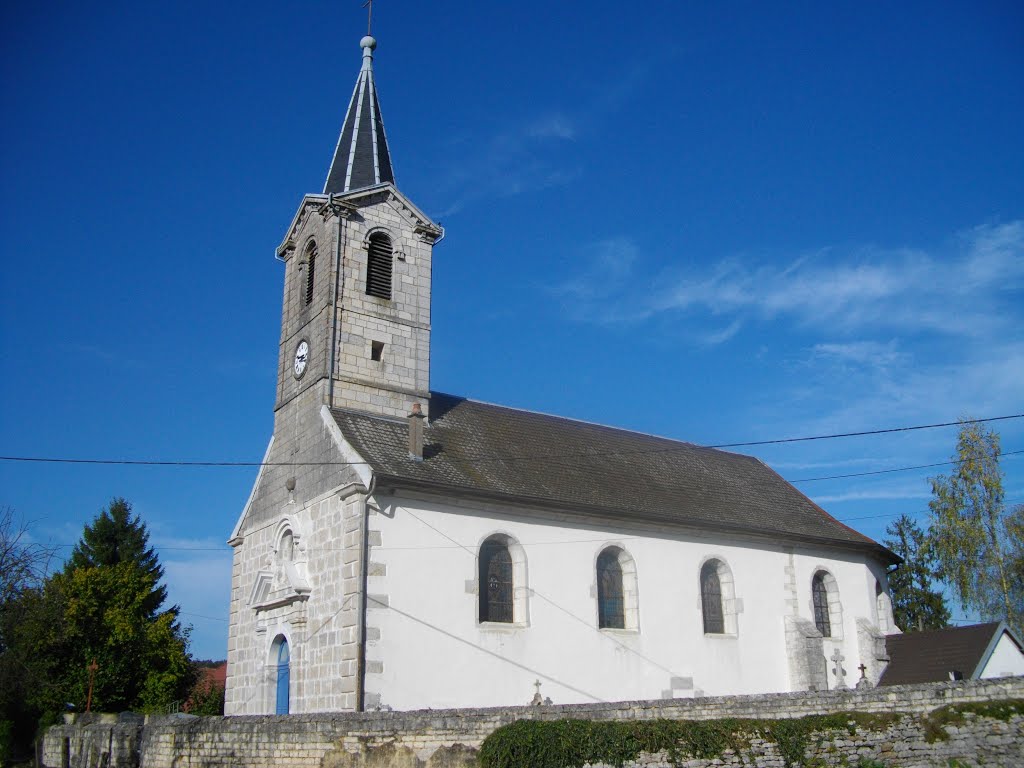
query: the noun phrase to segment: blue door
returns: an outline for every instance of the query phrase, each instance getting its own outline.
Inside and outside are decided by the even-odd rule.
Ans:
[[[287,640],[281,637],[278,649],[278,657],[276,691],[276,705],[275,714],[281,715],[289,713],[289,695],[290,677],[289,650]]]

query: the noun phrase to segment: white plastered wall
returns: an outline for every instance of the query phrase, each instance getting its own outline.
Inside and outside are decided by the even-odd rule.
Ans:
[[[846,684],[852,688],[857,679],[857,617],[875,620],[874,578],[861,554],[796,547],[791,555],[772,543],[709,535],[654,533],[564,519],[549,513],[542,518],[488,504],[452,504],[377,495],[381,511],[370,518],[370,530],[379,532],[379,545],[371,547],[367,704],[399,709],[489,706],[529,703],[539,679],[542,695],[560,703],[786,691],[790,687],[783,615],[788,597],[786,566],[793,563],[800,614],[810,619],[811,576],[823,567],[836,579],[842,603],[842,619],[832,638],[825,639],[822,664],[837,648],[845,658]],[[514,537],[526,554],[528,621],[514,625],[479,625],[477,621],[476,554],[479,543],[496,531]],[[598,630],[594,564],[598,552],[610,545],[622,547],[636,563],[638,630]],[[737,632],[718,636],[703,633],[699,586],[700,565],[710,556],[722,559],[733,575]]]
[[[1004,631],[979,677],[984,678],[992,678],[1010,676],[1024,675],[1024,654],[1007,633]]]

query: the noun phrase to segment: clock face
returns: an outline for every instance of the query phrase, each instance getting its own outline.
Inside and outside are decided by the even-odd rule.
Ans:
[[[309,345],[307,341],[303,340],[297,345],[294,357],[293,368],[294,375],[296,379],[301,378],[307,367],[309,355]]]

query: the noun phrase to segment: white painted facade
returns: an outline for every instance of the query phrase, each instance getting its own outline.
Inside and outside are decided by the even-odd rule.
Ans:
[[[982,678],[993,678],[1024,675],[1024,653],[1008,632],[1004,630],[996,643],[995,647],[976,677]]]
[[[557,515],[396,496],[377,498],[381,509],[369,519],[382,544],[371,549],[370,560],[379,566],[369,581],[369,595],[386,597],[387,609],[370,607],[368,624],[380,633],[368,646],[368,658],[379,662],[366,681],[375,702],[398,709],[508,705],[529,702],[539,678],[542,694],[559,703],[737,694],[797,690],[790,678],[784,619],[794,588],[800,615],[812,621],[811,578],[817,570],[827,570],[838,582],[842,619],[832,625],[832,638],[822,639],[821,665],[837,648],[845,658],[846,685],[855,685],[863,652],[858,646],[858,617],[877,627],[875,581],[885,575],[861,554],[787,547],[765,541],[601,525]],[[478,622],[477,555],[481,543],[496,532],[509,536],[525,553],[524,581],[515,585],[516,594],[525,604],[524,617],[510,625]],[[595,560],[606,546],[621,547],[636,565],[638,623],[636,629],[598,629]],[[726,600],[726,613],[735,611],[735,632],[704,634],[699,579],[702,563],[711,557],[720,560],[732,572],[735,598]],[[837,684],[837,676],[829,672],[830,688]]]

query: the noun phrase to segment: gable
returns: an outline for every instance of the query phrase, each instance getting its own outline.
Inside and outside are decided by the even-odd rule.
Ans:
[[[286,253],[294,248],[296,238],[308,216],[323,209],[329,203],[353,210],[372,203],[384,194],[392,204],[392,208],[409,223],[411,229],[417,233],[436,238],[440,236],[442,231],[441,227],[435,223],[391,183],[384,183],[376,186],[341,195],[335,194],[309,194],[305,195],[287,230],[286,234],[276,251],[278,258],[282,258]]]

